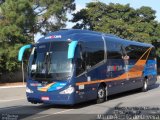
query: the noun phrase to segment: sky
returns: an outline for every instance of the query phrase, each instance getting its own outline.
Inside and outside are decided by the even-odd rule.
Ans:
[[[148,6],[152,8],[152,9],[156,11],[156,21],[157,19],[160,23],[160,0],[100,0],[98,1],[103,2],[107,4],[108,4],[112,2],[113,3],[117,3],[125,5],[126,4],[130,4],[130,6],[136,9],[141,7],[144,6]],[[76,11],[74,11],[74,13],[81,10],[81,9],[85,8],[87,2],[88,3],[94,1],[92,0],[75,0],[76,6]],[[66,24],[66,28],[72,28],[74,24],[75,23],[67,22]],[[36,41],[40,38],[42,37],[39,33],[35,35],[35,41]],[[72,18],[72,15],[71,14],[67,14],[67,18],[70,19]]]
[[[148,6],[152,8],[152,9],[156,11],[156,21],[157,19],[160,23],[160,0],[100,0],[98,1],[103,2],[107,4],[108,4],[112,2],[113,3],[119,3],[124,5],[126,4],[130,4],[130,6],[136,9],[141,7],[142,6]],[[88,3],[94,1],[92,0],[75,0],[76,6],[76,11],[78,11],[83,8],[85,8],[87,2]],[[72,28],[72,27],[74,24],[70,22],[67,22],[67,24],[66,28]],[[70,15],[68,15],[68,18],[70,19],[73,17]]]

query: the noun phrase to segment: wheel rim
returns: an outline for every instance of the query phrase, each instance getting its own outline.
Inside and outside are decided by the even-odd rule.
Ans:
[[[103,89],[99,89],[98,94],[99,99],[100,98],[104,98],[104,93],[105,93]]]

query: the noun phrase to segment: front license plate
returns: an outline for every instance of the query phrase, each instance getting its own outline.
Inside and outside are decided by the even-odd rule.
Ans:
[[[45,96],[44,96],[40,98],[42,99],[40,100],[48,101],[49,99],[49,97]]]

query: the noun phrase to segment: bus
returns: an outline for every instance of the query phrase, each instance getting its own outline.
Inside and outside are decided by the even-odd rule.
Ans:
[[[99,103],[106,101],[108,96],[119,93],[135,89],[140,89],[143,91],[147,91],[149,86],[154,84],[157,80],[157,74],[155,49],[153,45],[134,41],[126,40],[114,35],[97,32],[88,30],[72,29],[63,29],[58,31],[49,33],[43,37],[38,40],[35,44],[26,45],[21,47],[19,53],[18,60],[21,61],[23,60],[23,53],[28,49],[32,49],[31,52],[28,64],[28,71],[26,81],[26,92],[27,100],[32,103],[56,104],[67,105],[72,105],[83,102],[87,101],[94,100]]]

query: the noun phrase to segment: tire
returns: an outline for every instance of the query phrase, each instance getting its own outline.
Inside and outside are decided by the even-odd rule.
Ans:
[[[148,90],[148,79],[144,79],[143,83],[142,92],[147,92]]]
[[[106,91],[104,86],[102,85],[100,85],[97,91],[97,98],[96,103],[98,104],[103,102],[106,101]]]

